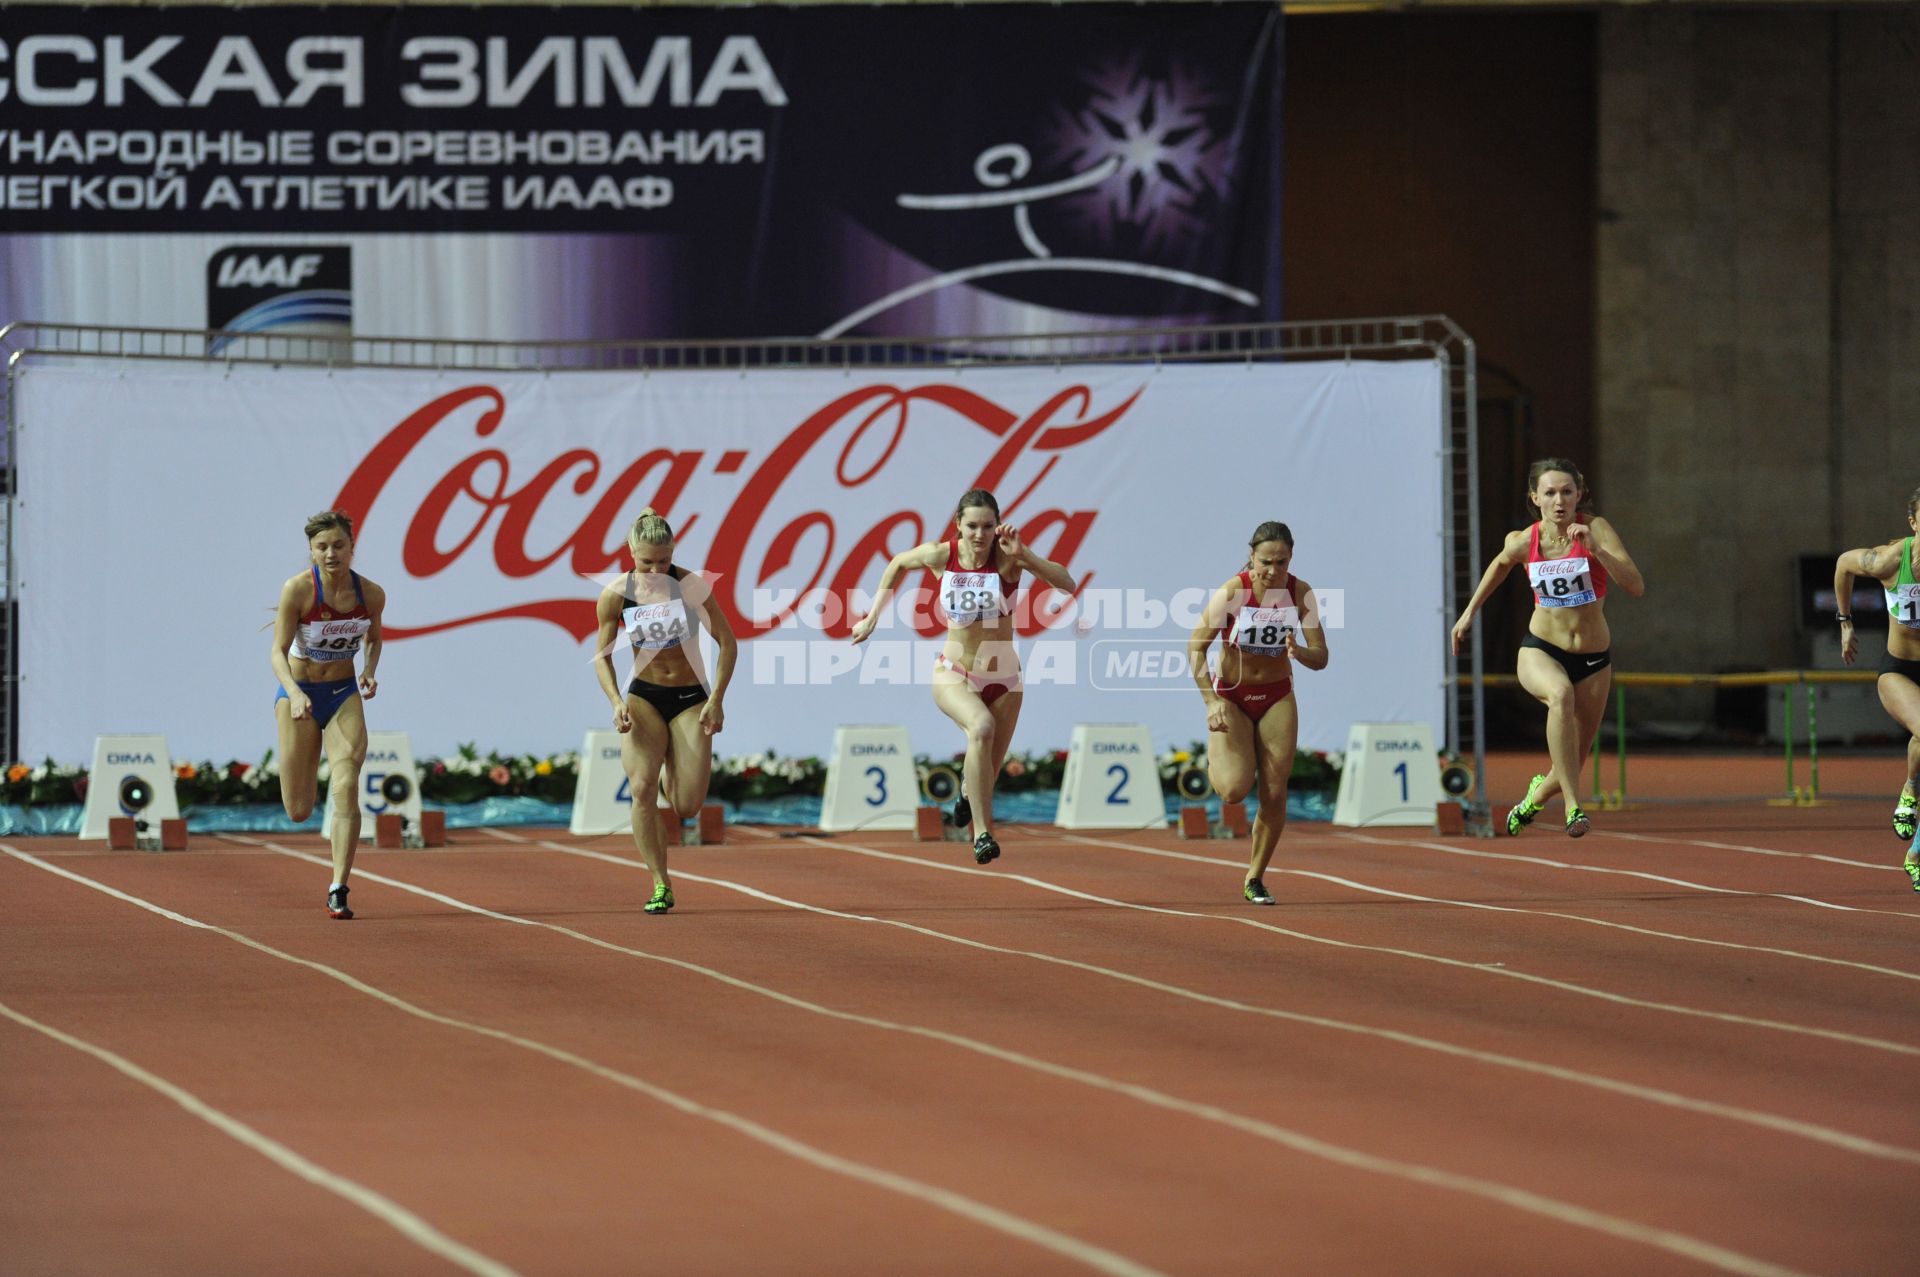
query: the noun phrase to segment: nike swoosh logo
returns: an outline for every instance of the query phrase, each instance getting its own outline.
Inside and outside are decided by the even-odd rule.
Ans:
[[[1585,664],[1589,667],[1597,666],[1601,663],[1600,659],[1586,661]]]

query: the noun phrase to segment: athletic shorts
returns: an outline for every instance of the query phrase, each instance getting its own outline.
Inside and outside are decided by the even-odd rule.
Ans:
[[[628,695],[640,699],[653,707],[660,715],[664,722],[669,724],[681,713],[708,700],[708,691],[698,683],[681,686],[671,686],[652,683],[636,677],[631,681],[627,690]]]
[[[346,701],[357,693],[357,682],[353,677],[330,682],[296,682],[309,699],[313,721],[322,729],[327,725]],[[282,686],[276,690],[275,702],[291,699]]]
[[[1218,694],[1241,709],[1251,721],[1257,724],[1266,712],[1289,697],[1291,693],[1291,677],[1267,684],[1228,686],[1215,679],[1214,689]]]
[[[1544,652],[1558,663],[1566,673],[1571,683],[1576,684],[1610,666],[1611,662],[1610,650],[1597,653],[1575,653],[1569,652],[1536,636],[1529,634],[1522,642],[1521,647],[1537,649]]]

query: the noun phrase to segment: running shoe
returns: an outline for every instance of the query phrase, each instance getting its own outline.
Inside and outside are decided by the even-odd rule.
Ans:
[[[1001,853],[1000,846],[990,832],[983,832],[974,840],[973,853],[977,865],[984,865],[998,858]]]
[[[1507,819],[1506,826],[1509,836],[1516,836],[1536,818],[1544,806],[1532,802],[1532,795],[1541,783],[1547,779],[1546,774],[1538,774],[1533,777],[1529,784],[1526,795],[1522,802],[1510,810]]]
[[[1916,808],[1920,803],[1913,788],[1903,788],[1892,817],[1892,828],[1898,838],[1911,841],[1915,836],[1916,830]]]
[[[1913,888],[1916,892],[1920,892],[1920,860],[1910,859],[1905,860],[1903,867],[1912,881]]]
[[[673,909],[675,902],[673,893],[670,887],[663,885],[657,885],[650,900],[644,905],[644,912],[651,914],[662,914]]]
[[[1591,822],[1586,814],[1577,806],[1569,808],[1565,826],[1567,836],[1574,838],[1582,837],[1589,831]]]
[[[330,918],[338,920],[350,920],[355,916],[347,901],[349,889],[344,886],[330,889],[327,900],[327,911]]]
[[[1244,881],[1243,886],[1243,898],[1250,903],[1258,905],[1266,905],[1270,906],[1276,903],[1275,899],[1265,887],[1261,879],[1254,878]]]
[[[958,829],[964,829],[969,827],[971,823],[971,809],[969,800],[963,796],[955,801],[949,817],[949,823],[951,827]]]

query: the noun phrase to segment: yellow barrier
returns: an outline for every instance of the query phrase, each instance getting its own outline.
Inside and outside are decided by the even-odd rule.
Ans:
[[[1876,670],[1780,670],[1719,674],[1614,672],[1617,759],[1617,788],[1610,792],[1603,788],[1599,750],[1594,751],[1593,799],[1602,809],[1619,809],[1627,804],[1627,763],[1625,689],[1629,687],[1709,687],[1724,688],[1781,686],[1783,690],[1786,790],[1781,798],[1769,800],[1772,805],[1808,807],[1820,804],[1815,686],[1821,684],[1869,684],[1878,680]],[[1809,784],[1803,788],[1796,781],[1793,692],[1795,685],[1805,688]],[[1517,675],[1489,674],[1482,678],[1485,686],[1519,686]],[[1466,685],[1472,681],[1464,676],[1459,681]]]

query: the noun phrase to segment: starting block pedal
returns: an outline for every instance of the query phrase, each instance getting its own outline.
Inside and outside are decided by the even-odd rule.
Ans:
[[[693,827],[694,842],[699,845],[719,845],[725,842],[725,830],[724,807],[719,804],[709,803],[703,805],[698,814]]]
[[[1437,803],[1435,809],[1435,832],[1442,836],[1463,836],[1465,831],[1465,816],[1464,809],[1458,801],[1444,800]]]
[[[1182,838],[1233,838],[1246,837],[1251,833],[1244,802],[1223,803],[1221,807],[1221,820],[1217,823],[1211,822],[1205,806],[1187,805],[1180,809],[1178,829]]]
[[[421,810],[417,821],[400,811],[387,811],[374,816],[375,846],[384,850],[446,846],[446,813],[440,810]]]
[[[915,810],[915,837],[917,841],[943,841],[945,837],[945,812],[940,807],[922,806]]]
[[[152,822],[134,817],[110,817],[107,823],[107,842],[109,850],[181,851],[188,849],[189,839],[186,820],[182,818],[162,818],[156,831]]]

